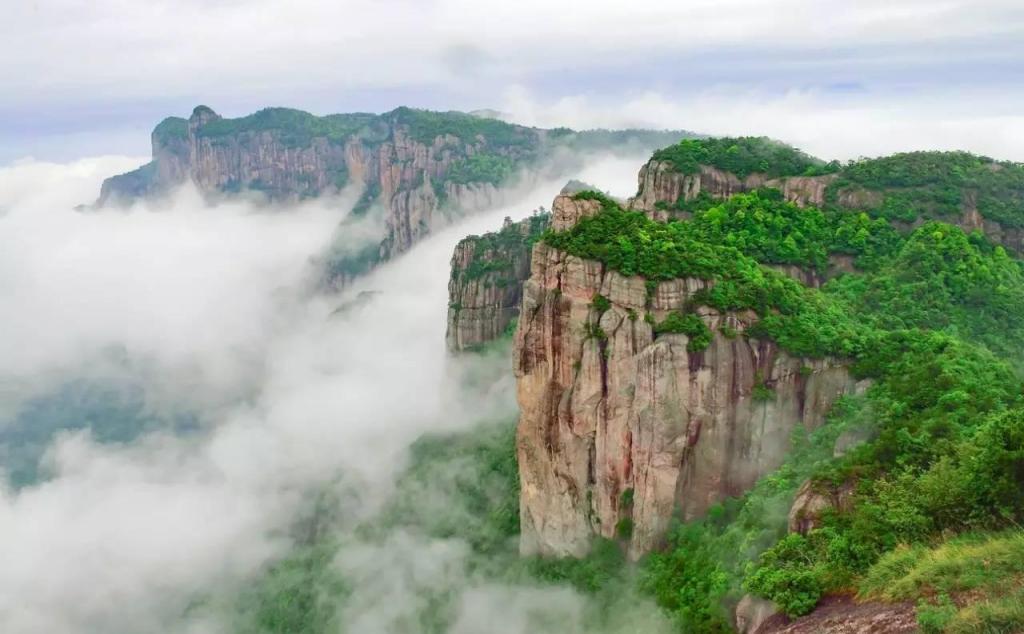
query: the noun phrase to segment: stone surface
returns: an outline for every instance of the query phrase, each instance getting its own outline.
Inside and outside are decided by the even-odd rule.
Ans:
[[[753,173],[742,179],[731,173],[709,166],[700,166],[700,172],[693,174],[678,173],[670,162],[653,159],[641,168],[638,179],[638,194],[628,202],[630,208],[644,213],[655,220],[664,221],[674,217],[686,217],[685,213],[668,209],[679,201],[691,201],[703,192],[714,198],[723,198],[762,187],[778,188],[786,199],[800,206],[824,206],[827,187],[838,178],[836,174],[813,176],[795,176],[769,179],[763,174]],[[963,195],[960,218],[944,219],[958,225],[966,231],[980,230],[991,240],[1017,253],[1024,253],[1024,228],[1005,227],[999,223],[982,217],[978,211],[974,193],[968,192]],[[837,189],[834,202],[837,206],[852,210],[876,208],[883,204],[884,192],[866,189],[855,185],[848,185]],[[902,228],[911,229],[923,223],[924,218]]]
[[[306,142],[297,143],[279,130],[271,129],[212,135],[202,133],[205,127],[221,121],[221,117],[207,107],[197,107],[187,123],[187,135],[168,139],[153,135],[153,161],[139,170],[105,180],[98,205],[129,201],[136,197],[162,193],[189,181],[205,194],[229,193],[244,190],[260,191],[273,200],[292,199],[323,195],[353,182],[364,190],[366,196],[383,207],[387,234],[381,247],[383,258],[403,252],[444,220],[438,213],[443,204],[462,212],[472,212],[501,202],[499,189],[489,182],[456,183],[446,179],[455,161],[483,152],[518,160],[529,155],[529,145],[491,146],[483,136],[467,141],[449,134],[438,136],[428,143],[416,140],[399,120],[382,116],[374,123],[373,135],[356,132],[343,139],[314,136]],[[522,132],[539,144],[541,131],[521,127]]]
[[[628,553],[635,558],[657,545],[676,510],[692,519],[723,498],[744,493],[759,477],[779,467],[788,449],[791,431],[798,425],[810,429],[820,425],[834,400],[855,387],[845,367],[838,360],[792,358],[771,342],[745,338],[742,333],[755,317],[752,313],[720,314],[704,308],[700,315],[715,334],[707,350],[689,353],[685,334],[655,336],[644,316],[647,311],[658,322],[710,282],[697,279],[678,279],[657,284],[649,303],[644,279],[606,271],[600,262],[585,261],[539,243],[534,247],[530,277],[525,284],[513,355],[521,413],[517,447],[521,476],[521,552],[581,556],[594,536],[616,537],[616,526],[625,519],[633,521]],[[612,306],[600,315],[591,305],[595,293],[606,297]],[[755,385],[771,389],[768,400],[755,399]],[[729,339],[718,330],[724,324],[740,335]],[[631,491],[632,504],[623,504],[624,492]],[[591,336],[598,324],[603,336]]]
[[[762,626],[768,620],[780,612],[774,602],[748,594],[742,597],[735,609],[735,623],[738,634],[755,634]]]
[[[853,495],[852,485],[846,484],[835,486],[825,483],[818,483],[810,481],[805,481],[798,490],[788,515],[788,530],[793,533],[807,534],[807,532],[820,526],[823,515],[829,511],[842,511],[849,510]]]
[[[662,208],[662,204],[670,206],[681,200],[688,201],[695,199],[703,192],[714,198],[724,198],[763,187],[772,187],[780,189],[786,199],[798,205],[823,205],[827,185],[835,179],[835,175],[813,176],[804,176],[770,179],[763,174],[753,173],[742,179],[732,173],[710,166],[702,165],[699,172],[694,174],[684,174],[677,172],[671,162],[652,160],[641,168],[638,178],[638,195],[629,202],[630,208],[644,212],[654,220],[664,221],[673,216],[672,212]]]
[[[523,282],[530,276],[530,252],[533,239],[549,225],[549,214],[537,214],[515,224],[507,217],[504,227],[498,232],[465,238],[456,245],[451,262],[451,275],[448,288],[449,297],[446,339],[449,351],[458,352],[480,346],[501,336],[519,313]]]
[[[911,634],[919,631],[914,604],[910,602],[903,602],[890,604],[875,602],[859,603],[849,596],[833,596],[822,599],[817,608],[810,614],[792,621],[781,614],[773,615],[752,634]]]

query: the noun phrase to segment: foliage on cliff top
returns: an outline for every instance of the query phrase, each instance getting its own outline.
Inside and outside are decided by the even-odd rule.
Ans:
[[[197,136],[213,139],[222,139],[229,136],[270,131],[277,132],[282,143],[292,147],[304,147],[310,145],[313,138],[322,137],[335,142],[342,142],[362,128],[376,121],[377,115],[366,113],[335,114],[321,117],[299,110],[289,108],[273,107],[266,108],[247,116],[236,118],[223,118],[211,121],[199,127],[196,132]]]
[[[763,137],[713,137],[701,139],[685,139],[679,143],[656,151],[653,155],[653,160],[670,162],[677,171],[686,174],[698,173],[701,165],[711,166],[733,173],[742,179],[753,173],[763,173],[770,177],[802,175],[817,175],[838,171],[838,163],[826,163],[785,144]]]
[[[498,154],[478,153],[453,162],[447,176],[448,181],[459,184],[478,183],[488,183],[499,186],[515,173],[517,163],[514,159]]]
[[[984,344],[1005,356],[1024,351],[1024,329],[1005,327],[1024,311],[1024,274],[1020,263],[979,235],[969,236],[957,227],[935,222],[918,227],[909,237],[901,237],[888,222],[861,214],[825,212],[812,207],[800,208],[783,200],[776,190],[764,190],[736,196],[695,214],[691,221],[658,223],[639,213],[622,210],[613,200],[597,193],[579,193],[602,201],[603,211],[560,233],[548,231],[543,238],[548,244],[582,258],[598,260],[626,275],[640,275],[652,281],[689,277],[716,280],[716,285],[696,299],[721,310],[754,309],[763,317],[754,334],[768,334],[796,353],[853,355],[869,350],[881,332],[912,328],[945,330]],[[788,264],[825,271],[831,255],[849,255],[865,274],[841,276],[818,291],[804,288],[796,282],[759,264]]]
[[[522,222],[506,224],[500,231],[486,233],[478,236],[469,236],[460,241],[460,247],[472,246],[472,257],[467,266],[463,268],[452,266],[452,277],[464,281],[478,279],[490,273],[510,273],[516,259],[528,260],[533,244],[540,239],[550,222],[550,213],[538,211]]]
[[[895,154],[887,157],[864,159],[846,165],[827,191],[831,202],[836,202],[842,191],[864,189],[882,193],[880,204],[868,208],[872,213],[899,220],[912,221],[919,217],[938,218],[959,215],[969,200],[983,217],[1011,227],[1024,227],[1024,164],[1001,161],[964,152],[921,151]]]
[[[610,199],[604,198],[605,209],[597,215],[583,219],[567,231],[557,233],[548,230],[543,239],[550,245],[585,259],[595,259],[626,275],[641,275],[652,281],[691,277],[716,280],[715,285],[696,300],[721,310],[755,309],[762,318],[757,333],[774,338],[787,349],[801,354],[854,356],[870,346],[870,332],[858,323],[838,304],[782,274],[765,268],[739,248],[706,237],[706,229],[697,223],[657,223],[638,213],[621,210]]]
[[[382,116],[409,127],[411,137],[422,143],[431,144],[439,136],[452,135],[466,143],[476,143],[481,139],[490,148],[512,147],[523,149],[528,149],[538,145],[540,138],[539,132],[535,129],[508,123],[497,119],[482,117],[455,111],[439,112],[404,107],[400,107]]]
[[[844,275],[824,287],[828,294],[841,300],[875,328],[889,330],[920,328],[953,332],[964,338],[982,343],[1001,356],[1020,365],[1021,352],[1024,348],[1024,329],[1014,325],[1024,310],[1024,272],[1020,261],[1010,258],[1002,247],[994,246],[978,234],[969,236],[957,227],[937,222],[930,222],[917,229],[891,253],[872,275]]]
[[[153,138],[162,143],[166,143],[173,140],[185,140],[188,136],[188,120],[178,117],[167,117],[158,124],[154,129],[152,134]]]

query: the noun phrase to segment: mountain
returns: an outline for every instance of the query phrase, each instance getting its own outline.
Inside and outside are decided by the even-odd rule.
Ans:
[[[512,351],[520,409],[516,446],[520,483],[520,552],[525,556],[578,559],[581,566],[600,565],[611,542],[636,562],[638,591],[654,598],[687,632],[782,631],[825,598],[822,609],[784,631],[841,631],[845,622],[905,631],[911,618],[930,631],[1007,631],[1024,590],[1019,581],[1024,555],[1018,524],[1024,517],[1024,410],[1022,397],[1024,282],[1020,235],[1024,222],[1024,166],[958,152],[914,152],[844,164],[827,163],[765,138],[687,140],[657,151],[640,171],[638,195],[625,202],[591,190],[561,194],[553,201],[549,227],[539,236],[510,224],[478,251],[461,244],[453,261],[452,302],[478,296],[487,310],[473,316],[473,346],[497,336],[514,315],[509,298],[521,297]],[[504,283],[500,296],[475,292],[466,271],[490,272],[493,261]],[[496,236],[527,236],[504,250]],[[450,313],[449,336],[467,330]],[[521,255],[532,241],[528,276]],[[965,571],[980,567],[988,572],[969,579]],[[858,602],[843,597],[859,590]]]
[[[169,117],[156,126],[152,134],[153,161],[133,171],[104,181],[97,205],[123,204],[140,197],[159,196],[188,181],[207,195],[229,195],[245,191],[261,193],[273,201],[315,197],[356,185],[362,194],[353,210],[354,217],[380,213],[385,221],[383,241],[356,254],[349,253],[329,263],[331,277],[343,279],[365,270],[375,262],[403,252],[449,218],[494,205],[506,195],[502,187],[526,172],[557,171],[573,154],[564,150],[617,151],[644,149],[648,151],[694,134],[683,131],[601,130],[577,132],[564,128],[547,130],[516,125],[484,116],[454,112],[433,112],[402,107],[383,114],[354,113],[319,116],[288,108],[268,108],[242,118],[223,118],[207,106],[197,106],[189,118]]]

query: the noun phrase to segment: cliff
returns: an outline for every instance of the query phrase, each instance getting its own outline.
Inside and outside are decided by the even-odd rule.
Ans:
[[[655,153],[638,175],[638,194],[630,200],[629,207],[660,221],[686,217],[702,199],[721,199],[767,186],[781,191],[785,199],[798,205],[848,211],[862,211],[891,221],[909,231],[932,219],[955,224],[968,232],[979,230],[991,240],[1019,254],[1024,252],[1024,166],[958,152],[915,152],[853,162],[846,165],[817,163],[793,150],[779,160],[780,147],[765,140],[745,138],[699,141],[688,140]],[[731,143],[753,155],[746,161],[735,158],[731,152],[714,153],[715,146]],[[771,162],[755,154],[769,152],[761,146],[772,148]]]
[[[318,116],[286,108],[269,108],[245,117],[227,120],[206,106],[198,106],[187,120],[173,116],[160,123],[151,134],[153,161],[132,172],[106,179],[96,205],[124,204],[140,197],[160,195],[190,181],[205,195],[228,195],[244,191],[258,192],[275,201],[316,197],[355,184],[362,193],[353,214],[383,213],[385,234],[374,255],[359,254],[359,262],[345,261],[329,263],[332,274],[341,278],[402,252],[452,216],[468,213],[503,202],[500,186],[531,170],[553,166],[556,153],[563,160],[566,148],[585,148],[589,150],[652,149],[692,134],[682,131],[602,131],[543,130],[457,112],[433,112],[403,108],[379,115],[359,113]]]
[[[768,178],[764,173],[751,173],[742,178],[733,173],[708,165],[700,165],[696,173],[680,173],[671,162],[653,159],[640,170],[638,193],[630,202],[630,208],[647,213],[652,219],[663,221],[685,214],[685,203],[697,200],[702,194],[719,199],[765,187],[772,187],[782,191],[785,199],[802,206],[807,205],[823,206],[825,200],[825,193],[828,186],[837,176],[830,174],[815,176],[798,176],[778,178]]]
[[[319,118],[309,114],[281,108],[268,109],[242,119],[225,119],[201,105],[187,121],[171,118],[158,125],[152,136],[154,161],[139,170],[104,181],[99,205],[128,201],[137,197],[162,193],[190,181],[206,194],[228,194],[243,191],[260,191],[273,201],[315,197],[356,183],[363,193],[353,212],[364,215],[374,204],[382,207],[387,231],[379,252],[382,259],[404,251],[434,227],[442,202],[467,213],[494,204],[500,199],[496,185],[523,162],[533,158],[542,140],[543,131],[452,113],[439,121],[422,120],[425,114],[403,108],[384,115],[350,114]]]
[[[522,294],[523,283],[530,275],[530,254],[533,245],[549,224],[550,215],[542,212],[516,223],[507,218],[502,230],[478,236],[469,236],[458,243],[452,256],[446,339],[449,351],[458,352],[476,348],[501,336],[518,315]]]
[[[832,402],[855,387],[844,365],[837,360],[800,358],[789,355],[772,342],[744,335],[757,318],[752,312],[719,312],[703,306],[697,314],[712,334],[707,347],[697,351],[686,334],[656,334],[652,325],[689,306],[696,293],[713,285],[713,280],[687,278],[649,284],[642,276],[629,277],[538,242],[533,251],[530,277],[525,283],[513,354],[521,415],[518,432],[518,455],[521,477],[521,551],[527,553],[582,556],[595,535],[626,539],[633,558],[656,546],[676,511],[687,517],[699,516],[718,500],[745,492],[759,477],[778,467],[785,456],[792,431],[799,425],[809,429],[820,425]],[[554,202],[552,228],[563,229],[601,209],[601,202],[561,196]]]

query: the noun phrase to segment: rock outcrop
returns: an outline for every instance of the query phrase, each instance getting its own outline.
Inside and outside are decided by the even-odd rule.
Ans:
[[[169,119],[157,126],[152,137],[153,161],[137,171],[105,180],[98,204],[103,205],[167,191],[183,183],[192,182],[206,195],[258,190],[273,200],[308,198],[338,190],[353,182],[364,192],[356,208],[363,212],[372,205],[383,207],[387,234],[381,248],[382,258],[405,251],[439,222],[438,212],[443,203],[465,213],[500,203],[498,187],[484,176],[473,181],[472,174],[452,180],[451,173],[481,155],[511,166],[533,155],[543,138],[542,131],[508,124],[500,141],[480,134],[459,136],[448,131],[425,135],[402,115],[407,109],[384,115],[336,115],[347,119],[339,121],[284,109],[270,109],[242,119],[224,119],[209,108],[199,105],[188,120]]]
[[[536,213],[531,217],[514,224],[508,217],[500,231],[477,236],[470,236],[457,243],[451,262],[451,277],[449,283],[449,302],[446,339],[449,351],[458,352],[476,348],[501,336],[509,327],[518,314],[521,301],[523,283],[530,275],[530,256],[532,245],[549,224],[550,214]]]
[[[768,178],[765,174],[753,173],[741,178],[734,174],[712,166],[702,165],[697,173],[689,174],[678,172],[671,162],[652,160],[640,169],[638,194],[630,202],[630,209],[642,211],[655,220],[664,221],[674,216],[672,208],[681,202],[688,202],[694,200],[703,193],[713,198],[723,198],[764,187],[772,187],[781,190],[785,199],[800,205],[824,205],[827,186],[837,177],[833,174],[818,176],[797,176],[782,178]]]
[[[514,362],[521,412],[517,447],[521,478],[521,550],[525,553],[584,555],[594,535],[627,539],[634,558],[656,546],[676,511],[691,519],[721,499],[747,491],[759,477],[779,467],[788,449],[791,432],[798,424],[809,429],[820,425],[834,400],[855,387],[843,363],[833,359],[805,359],[789,356],[774,343],[746,337],[743,332],[757,317],[751,313],[722,314],[703,307],[698,314],[715,335],[706,350],[690,352],[685,334],[654,335],[651,323],[683,308],[695,293],[713,283],[702,279],[679,279],[648,286],[642,277],[628,277],[539,243],[533,249],[531,275],[524,286],[522,308],[515,337]],[[586,215],[592,202],[559,198],[553,208],[553,225]]]
[[[788,515],[788,520],[787,524],[789,532],[805,534],[811,530],[819,527],[824,516],[828,512],[836,512],[849,511],[851,506],[854,492],[852,485],[846,484],[835,486],[825,483],[819,483],[808,480],[804,482],[798,490]]]
[[[718,199],[764,187],[779,188],[785,199],[800,206],[811,205],[821,207],[829,205],[856,211],[882,208],[888,193],[899,190],[870,189],[851,183],[839,183],[843,172],[814,176],[792,176],[773,178],[761,173],[752,173],[742,178],[730,172],[708,165],[701,165],[695,173],[680,173],[670,161],[652,159],[641,168],[638,179],[638,194],[628,202],[630,208],[644,213],[656,221],[689,216],[684,206],[703,194]],[[958,216],[939,215],[942,220],[956,224],[968,232],[980,230],[991,240],[1019,254],[1024,252],[1024,228],[1002,224],[979,213],[976,192],[964,190]],[[906,224],[904,229],[912,229],[926,221],[924,215],[915,222]],[[828,190],[833,183],[837,183],[830,197]]]
[[[920,631],[917,621],[915,607],[912,602],[886,603],[871,601],[859,603],[852,597],[844,596],[831,596],[823,599],[815,610],[808,615],[791,621],[782,614],[774,615],[761,624],[752,634],[912,634]]]
[[[748,594],[742,597],[735,608],[735,626],[738,634],[755,634],[768,621],[780,613],[778,607],[770,601]]]
[[[159,124],[152,133],[152,161],[134,171],[105,180],[96,205],[124,204],[141,197],[158,196],[190,181],[206,196],[258,191],[271,200],[293,200],[323,195],[353,185],[363,192],[352,213],[382,212],[386,231],[377,255],[358,254],[359,262],[344,261],[327,267],[334,283],[365,267],[366,262],[383,260],[409,249],[414,243],[451,218],[505,202],[501,186],[516,178],[528,178],[545,169],[558,174],[568,149],[650,151],[693,134],[683,131],[654,131],[638,130],[574,132],[568,129],[544,130],[458,112],[432,112],[403,108],[379,115],[360,113],[318,116],[286,108],[269,108],[238,119],[225,119],[206,106],[197,106],[189,118],[170,117]],[[558,154],[559,161],[547,161]]]

